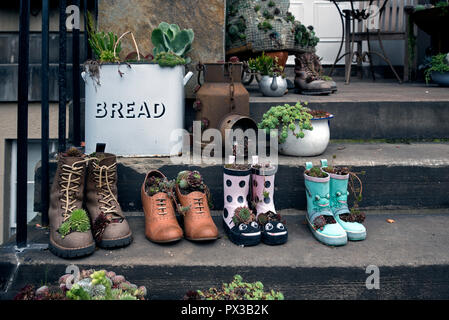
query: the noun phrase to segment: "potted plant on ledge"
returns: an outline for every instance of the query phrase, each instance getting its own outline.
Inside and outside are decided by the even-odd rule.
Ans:
[[[89,43],[97,59],[85,62],[83,76],[85,83],[85,131],[86,153],[95,152],[95,147],[98,142],[106,143],[111,153],[123,156],[137,155],[142,156],[165,155],[177,154],[181,152],[182,146],[170,140],[170,133],[184,127],[184,86],[193,74],[190,72],[185,75],[185,65],[190,60],[186,55],[190,51],[194,36],[192,29],[182,30],[176,25],[163,22],[152,32],[151,37],[154,48],[153,54],[144,55],[140,52],[133,33],[129,31],[118,37],[111,32],[105,33],[94,29],[93,19],[89,15],[88,26]],[[132,52],[120,59],[121,40],[130,35],[136,52]]]
[[[425,78],[427,85],[431,79],[436,83],[441,86],[449,86],[449,54],[444,53],[440,53],[431,57],[430,61],[426,67],[424,74],[425,74]]]
[[[267,133],[274,129],[278,129],[278,134],[279,152],[284,155],[297,156],[316,156],[322,154],[327,148],[330,138],[329,120],[333,118],[333,115],[325,111],[317,110],[311,110],[306,107],[307,103],[302,104],[299,101],[296,105],[292,106],[288,104],[271,107],[263,116],[262,121],[257,125],[261,129],[265,129]]]
[[[259,82],[259,88],[263,95],[273,97],[277,97],[282,96],[286,93],[287,87],[287,82],[285,78],[284,71],[283,67],[279,66],[277,62],[277,57],[274,58],[263,53],[262,55],[254,59],[248,59],[248,67],[252,72],[259,73],[262,77]]]

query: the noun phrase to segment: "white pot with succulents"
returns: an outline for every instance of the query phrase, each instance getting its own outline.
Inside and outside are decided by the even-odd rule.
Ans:
[[[295,156],[316,156],[322,154],[326,149],[329,143],[330,135],[329,120],[333,118],[333,115],[324,111],[315,111],[303,106],[299,101],[296,105],[292,106],[287,104],[279,106],[273,106],[263,115],[263,119],[259,124],[259,128],[264,129],[268,132],[273,129],[278,129],[279,152],[284,155]]]
[[[259,89],[264,96],[276,97],[283,96],[287,91],[287,82],[284,75],[282,66],[278,65],[277,57],[272,57],[264,54],[263,52],[262,55],[257,57],[254,59],[248,59],[248,65],[250,70],[261,75],[261,79],[259,81]]]
[[[154,46],[153,55],[144,55],[140,53],[133,34],[129,31],[118,37],[111,32],[107,34],[93,30],[91,17],[89,31],[89,43],[95,54],[97,61],[86,61],[82,75],[85,82],[85,131],[86,153],[94,152],[97,142],[107,143],[107,151],[122,156],[135,156],[172,155],[182,153],[182,144],[171,139],[171,133],[184,127],[184,87],[192,75],[191,71],[186,74],[184,65],[191,60],[185,55],[190,51],[194,35],[192,29],[182,30],[176,25],[163,22],[152,32],[151,37]],[[128,54],[124,60],[119,57],[122,38],[130,34],[136,51]]]

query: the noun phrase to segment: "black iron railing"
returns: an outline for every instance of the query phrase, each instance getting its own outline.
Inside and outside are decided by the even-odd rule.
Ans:
[[[28,97],[29,75],[29,46],[30,0],[20,0],[19,60],[17,136],[17,183],[16,242],[18,247],[25,247],[27,243],[27,165],[28,157],[27,153],[28,135]],[[41,150],[42,154],[41,175],[41,199],[42,225],[46,226],[50,223],[48,218],[49,198],[49,80],[49,22],[50,0],[42,0],[42,41],[41,80],[42,84],[41,101]],[[66,121],[67,91],[67,50],[66,9],[68,5],[74,5],[78,8],[83,10],[84,22],[84,48],[83,59],[91,58],[92,54],[89,48],[87,40],[86,16],[88,11],[93,11],[96,18],[98,14],[98,0],[83,0],[83,7],[80,0],[58,0],[59,10],[59,62],[58,79],[59,93],[58,138],[58,150],[63,151],[67,148],[66,133],[67,125]],[[76,26],[72,31],[72,89],[73,124],[71,145],[80,146],[82,137],[80,112],[81,107],[80,98],[81,93],[80,62],[80,31]]]

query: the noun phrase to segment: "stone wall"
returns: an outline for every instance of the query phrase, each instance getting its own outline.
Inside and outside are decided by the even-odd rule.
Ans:
[[[178,24],[182,29],[189,28],[193,29],[195,36],[193,44],[193,50],[188,54],[192,59],[192,63],[188,68],[193,71],[197,61],[208,62],[213,62],[224,59],[225,52],[224,43],[225,8],[225,0],[153,0],[149,1],[139,0],[99,0],[98,26],[101,31],[111,31],[119,35],[129,30],[133,32],[141,52],[145,54],[152,53],[151,33],[162,21]],[[135,50],[130,39],[122,41],[122,55]],[[186,97],[192,97],[194,87],[196,82],[194,77],[186,89]]]

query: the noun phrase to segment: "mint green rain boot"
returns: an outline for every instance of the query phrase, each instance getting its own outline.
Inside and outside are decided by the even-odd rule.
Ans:
[[[347,241],[347,235],[344,229],[335,220],[330,207],[330,193],[329,195],[330,187],[330,176],[317,167],[314,168],[311,162],[307,162],[304,177],[307,201],[307,216],[306,214],[307,223],[312,233],[317,240],[327,245],[336,246],[346,245]]]
[[[347,204],[347,199],[349,194],[348,189],[349,174],[337,174],[324,171],[324,168],[328,167],[326,158],[321,161],[322,170],[330,175],[330,206],[335,219],[347,233],[348,240],[355,241],[365,240],[366,236],[366,229],[364,225],[358,222],[348,222],[343,220],[341,216],[351,214]]]

